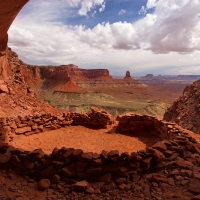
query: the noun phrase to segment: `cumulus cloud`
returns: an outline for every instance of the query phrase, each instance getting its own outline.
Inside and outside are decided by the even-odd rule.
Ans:
[[[80,7],[79,11],[78,12],[79,15],[86,16],[88,12],[89,12],[99,6],[100,6],[99,11],[100,12],[104,11],[105,7],[105,1],[103,0],[69,0],[69,2],[68,2],[71,7]]]
[[[119,16],[125,14],[126,12],[126,10],[122,9],[121,9],[118,14]]]
[[[124,49],[128,50],[132,49],[136,49],[140,48],[139,45],[139,39],[137,35],[133,25],[129,23],[125,22],[124,23],[120,22],[119,22],[111,24],[107,23],[99,24],[92,29],[86,29],[80,25],[76,31],[77,31],[77,36],[81,42],[86,43],[92,47],[104,49]]]
[[[106,4],[104,1],[101,5],[100,9],[99,7],[99,12],[103,12],[105,10]]]
[[[172,52],[185,53],[189,53],[200,49],[200,38],[199,34],[200,30],[200,21],[199,17],[200,11],[200,0],[148,0],[145,9],[155,8],[155,11],[151,14],[147,13],[145,17],[133,23],[121,22],[112,23],[114,24],[107,23],[97,24],[93,29],[88,28],[88,29],[81,25],[72,28],[78,42],[85,43],[91,47],[105,49],[126,49],[124,50],[143,49],[150,50],[155,53],[167,53]],[[97,5],[104,6],[105,4],[104,0],[70,0],[68,3],[72,6],[78,6],[81,2],[81,8],[79,11],[79,15],[87,15],[88,12]],[[22,31],[14,30],[18,33],[11,32],[11,39],[18,41],[20,37],[23,38]],[[33,20],[33,15],[37,14],[33,6],[33,11],[30,15]],[[39,26],[37,21],[43,17],[39,15],[40,16],[34,18]],[[52,16],[53,12],[52,8],[47,12]],[[126,12],[122,9],[119,13],[119,15]],[[53,3],[53,6],[56,6],[52,0],[47,0]],[[97,12],[94,9],[92,16]],[[46,6],[45,0],[42,4]],[[71,30],[65,29],[66,31],[72,32]],[[46,20],[44,22],[46,27],[47,25]],[[32,33],[37,32],[35,29]],[[66,0],[62,0],[63,4]]]
[[[146,6],[147,10],[148,9],[152,8],[156,6],[156,3],[160,0],[148,0]]]
[[[172,67],[174,62],[178,67],[182,63],[188,64],[192,62],[195,67],[200,63],[199,55],[196,51],[200,51],[200,0],[148,0],[143,9],[145,16],[134,23],[122,22],[109,23],[109,22],[98,24],[92,28],[87,28],[82,25],[73,26],[67,25],[59,21],[62,16],[67,19],[75,13],[71,8],[76,8],[79,15],[86,16],[91,10],[93,17],[96,12],[102,12],[105,8],[105,0],[60,0],[60,5],[52,0],[44,0],[40,5],[34,2],[41,0],[30,1],[31,5],[31,10],[26,10],[26,18],[21,17],[16,20],[9,31],[9,45],[17,51],[25,62],[40,64],[61,64],[74,63],[80,66],[90,68],[108,66],[117,68],[126,65],[138,66],[141,62],[145,69],[147,66],[158,68],[165,62]],[[154,8],[154,12],[148,13],[148,10]],[[190,57],[189,55],[195,55],[194,57]],[[179,55],[178,53],[188,55]],[[168,54],[167,60],[165,54]],[[138,70],[142,70],[141,66]],[[123,59],[120,58],[123,54]]]
[[[199,18],[200,8],[200,0],[185,0],[181,1],[177,0],[162,0],[158,1],[150,0],[147,3],[147,8],[155,7],[155,12],[152,14],[148,14],[142,19],[132,24],[125,22],[117,22],[113,24],[105,23],[107,24],[99,24],[92,29],[87,29],[79,28],[78,36],[82,42],[86,43],[92,47],[101,48],[105,47],[109,48],[128,49],[126,50],[141,48],[152,51],[155,53],[166,53],[173,52],[184,53],[188,53],[192,52],[196,50],[200,50],[200,38],[199,34],[200,28],[200,22]]]
[[[148,13],[147,12],[147,10],[145,6],[142,6],[139,12],[137,13],[140,15]]]
[[[200,21],[198,18],[200,11],[200,0],[169,0],[167,1],[163,0],[159,0],[161,1],[153,2],[149,7],[155,6],[155,12],[152,14],[147,14],[145,18],[137,22],[135,26],[138,27],[143,27],[148,26],[147,32],[141,32],[139,33],[142,38],[144,43],[149,46],[148,49],[156,53],[167,53],[172,52],[187,53],[192,52],[196,50],[200,50],[200,37],[198,33],[200,30]]]
[[[44,1],[38,0],[30,0],[28,4],[29,5],[26,14],[25,12],[26,16],[30,17],[31,21],[39,19],[42,21],[51,21],[60,20],[61,18],[65,18],[65,19],[69,18],[78,14],[82,16],[87,16],[89,11],[93,11],[97,12],[97,11],[101,12],[105,10],[106,3],[105,0],[59,0],[59,4],[57,1],[53,0],[42,0]],[[29,13],[27,12],[30,11]]]

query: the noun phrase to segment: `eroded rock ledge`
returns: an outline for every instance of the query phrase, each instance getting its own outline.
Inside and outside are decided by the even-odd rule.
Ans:
[[[24,116],[19,116],[15,118],[0,118],[0,139],[5,142],[9,142],[13,137],[14,134],[19,135],[23,134],[27,136],[38,133],[51,130],[59,129],[59,128],[71,125],[74,126],[82,125],[83,126],[97,129],[106,128],[116,123],[113,116],[107,112],[103,110],[98,108],[92,107],[90,112],[86,113],[70,112],[64,113],[57,115],[47,114]],[[167,122],[160,120],[155,117],[146,115],[134,114],[128,113],[130,114],[121,115],[117,116],[116,120],[117,122],[117,131],[121,133],[131,133],[134,137],[134,133],[138,133],[150,135],[154,135],[161,139],[173,139],[174,134],[184,133],[184,129],[177,127],[175,123]]]
[[[163,119],[167,121],[172,121],[187,129],[192,131],[196,133],[200,133],[200,114],[199,116],[200,110],[200,106],[199,102],[200,96],[200,80],[198,80],[193,83],[185,88],[182,95],[168,108],[164,115]]]

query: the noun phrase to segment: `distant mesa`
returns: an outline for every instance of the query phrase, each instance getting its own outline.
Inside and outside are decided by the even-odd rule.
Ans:
[[[155,76],[152,74],[148,74],[144,77],[149,78],[153,78]]]
[[[78,69],[78,66],[77,66],[73,64],[69,64],[67,65],[61,65],[61,67],[67,67],[73,69]]]
[[[130,78],[131,76],[129,71],[127,71],[126,74],[125,78]]]
[[[129,79],[133,79],[132,78],[129,71],[126,71],[126,74],[124,78],[125,80]]]
[[[198,80],[200,79],[200,75],[179,75],[174,79],[179,80],[189,80],[193,81]]]

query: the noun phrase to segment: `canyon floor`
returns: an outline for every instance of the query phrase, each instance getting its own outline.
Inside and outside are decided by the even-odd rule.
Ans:
[[[133,151],[137,151],[143,149],[147,146],[151,146],[158,141],[159,138],[145,134],[135,134],[133,137],[129,134],[119,134],[115,129],[115,127],[111,127],[108,129],[101,129],[99,130],[91,129],[81,126],[70,126],[68,127],[37,134],[26,136],[23,135],[15,136],[14,140],[10,144],[16,148],[20,148],[23,146],[24,150],[32,151],[36,148],[41,148],[44,152],[48,153],[52,152],[54,148],[60,148],[64,147],[77,149],[81,149],[85,152],[90,152],[99,153],[103,150],[109,151],[113,150],[117,150],[121,153],[125,152],[132,153]]]
[[[145,177],[140,177],[132,186],[134,189],[128,191],[115,189],[104,193],[95,193],[91,194],[75,192],[75,190],[71,193],[68,187],[69,185],[61,181],[57,184],[52,184],[46,191],[38,191],[38,182],[26,175],[19,172],[6,169],[1,169],[0,174],[0,199],[27,200],[33,200],[37,199],[42,200],[52,200],[56,199],[65,200],[67,199],[72,200],[79,200],[77,199],[86,200],[146,200],[150,199],[157,200],[168,200],[166,199],[175,200],[187,200],[196,199],[193,194],[188,191],[186,184],[188,180],[183,180],[180,185],[174,183],[170,185],[163,183],[152,183],[151,190],[152,198],[148,197],[150,189],[145,190],[141,190],[142,187],[146,187],[149,185],[144,182]],[[27,136],[23,135],[16,135],[11,145],[17,148],[23,148],[23,150],[31,151],[37,148],[42,148],[45,153],[51,153],[54,148],[71,147],[77,149],[81,148],[85,151],[91,152],[89,151],[100,153],[103,149],[109,151],[109,150],[118,149],[120,153],[125,151],[131,153],[131,152],[143,149],[147,146],[152,146],[159,138],[152,136],[150,137],[146,134],[131,135],[127,134],[119,134],[115,128],[117,124],[116,124],[106,129],[95,130],[80,126],[70,126],[56,130],[48,131],[37,134]],[[200,136],[191,132],[190,135],[194,137],[199,141]],[[177,182],[181,176],[176,176]]]
[[[55,92],[49,91],[47,92],[43,91],[40,95],[40,99],[44,100],[53,106],[63,110],[78,111],[85,112],[89,110],[91,106],[95,106],[104,109],[111,114],[116,117],[118,114],[122,114],[126,112],[135,112],[137,113],[153,115],[158,117],[162,117],[166,110],[173,102],[176,99],[181,95],[184,88],[192,82],[186,81],[169,81],[167,82],[155,83],[151,82],[146,84],[148,86],[144,87],[93,87],[89,88],[87,92]]]
[[[24,174],[21,174],[15,171],[5,169],[1,169],[0,174],[0,199],[27,200],[32,200],[36,199],[41,200],[51,200],[58,199],[63,200],[67,199],[72,200],[76,200],[80,199],[87,200],[136,200],[161,199],[180,200],[188,200],[195,199],[191,193],[186,189],[185,182],[182,186],[176,185],[168,185],[163,183],[159,184],[154,183],[154,186],[152,186],[151,191],[159,194],[162,193],[162,198],[155,195],[154,198],[148,198],[147,193],[139,192],[144,183],[143,176],[137,183],[134,190],[126,191],[117,189],[104,193],[87,194],[75,192],[70,193],[67,184],[63,185],[64,181],[59,184],[52,184],[46,191],[38,191],[37,186],[38,184],[35,180]],[[90,151],[100,153],[102,149],[108,150],[118,149],[120,153],[125,151],[129,152],[140,150],[148,146],[150,146],[158,140],[158,138],[141,135],[135,135],[132,137],[129,135],[122,135],[117,133],[114,126],[107,129],[96,130],[87,128],[80,126],[71,126],[55,130],[49,131],[35,135],[25,136],[24,135],[16,136],[11,144],[12,145],[17,148],[23,148],[23,150],[33,150],[37,148],[42,148],[46,153],[50,153],[55,147],[60,148],[63,146],[67,147],[80,148],[86,151]],[[199,140],[200,136],[191,133],[192,136]]]
[[[90,91],[83,93],[54,93],[50,102],[53,105],[64,110],[83,111],[87,111],[92,106],[102,107],[115,116],[122,113],[131,111],[143,114],[150,114],[158,117],[162,117],[165,110],[173,101],[181,95],[184,88],[190,82],[180,82],[157,83],[149,83],[147,87],[137,88],[125,87],[127,88],[90,88]],[[15,136],[14,140],[10,143],[14,147],[29,151],[40,148],[47,153],[51,153],[54,148],[70,147],[76,149],[82,149],[86,152],[95,152],[100,153],[103,149],[108,151],[114,149],[119,150],[120,153],[125,151],[129,153],[143,149],[147,146],[152,146],[158,139],[158,138],[140,134],[133,137],[128,134],[122,135],[117,132],[115,128],[116,124],[114,126],[107,129],[96,130],[87,128],[80,126],[70,126],[68,127],[27,136],[21,135]],[[72,192],[71,194],[67,185],[62,182],[58,184],[52,184],[50,188],[42,192],[37,190],[37,182],[31,178],[23,174],[19,174],[11,170],[0,170],[0,199],[14,199],[18,200],[39,199],[83,199],[87,200],[98,199],[107,200],[111,199],[122,200],[132,200],[163,199],[190,200],[195,196],[189,192],[186,185],[176,185],[167,186],[164,184],[152,184],[151,193],[162,193],[162,197],[148,198],[140,190],[144,181],[143,176],[136,184],[133,190],[127,191],[123,191],[115,189],[109,192],[97,194],[87,194]],[[199,141],[199,135],[191,135]],[[72,107],[63,107],[58,105],[69,105]],[[26,105],[26,99],[21,103]],[[58,98],[54,98],[56,94]]]

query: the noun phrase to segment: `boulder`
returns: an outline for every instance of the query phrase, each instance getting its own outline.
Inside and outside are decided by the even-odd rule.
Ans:
[[[195,193],[200,194],[200,181],[197,179],[190,179],[189,189],[190,191]]]
[[[28,169],[30,170],[34,169],[34,163],[31,161],[26,159],[26,160],[23,161],[24,166]]]
[[[153,159],[157,162],[160,162],[164,160],[165,158],[164,154],[161,152],[159,150],[148,147],[146,148],[147,150],[147,152],[151,153],[153,155]]]
[[[111,177],[113,176],[109,173],[106,174],[102,176],[98,179],[100,182],[105,182],[103,183],[107,184],[111,182]]]
[[[192,198],[192,200],[200,200],[200,194]]]
[[[16,134],[18,135],[26,133],[31,131],[31,127],[25,127],[21,128],[17,128],[15,131]]]
[[[4,84],[0,84],[0,93],[9,93],[9,91],[8,87]]]
[[[85,191],[89,186],[89,183],[85,180],[78,182],[72,185],[73,190]]]
[[[48,189],[50,185],[50,181],[47,179],[41,179],[38,184],[38,189],[42,191],[47,189],[47,187]]]
[[[154,182],[158,183],[162,182],[163,183],[167,183],[168,182],[168,178],[166,176],[157,174],[153,174],[152,179]]]
[[[52,178],[56,173],[56,171],[53,165],[50,166],[42,171],[41,174],[42,177],[45,178]]]
[[[66,176],[70,178],[75,177],[77,176],[77,172],[75,168],[70,166],[67,166],[62,169],[62,173]]]
[[[12,154],[8,152],[4,154],[0,154],[0,162],[1,164],[5,164],[9,162],[11,158]]]

